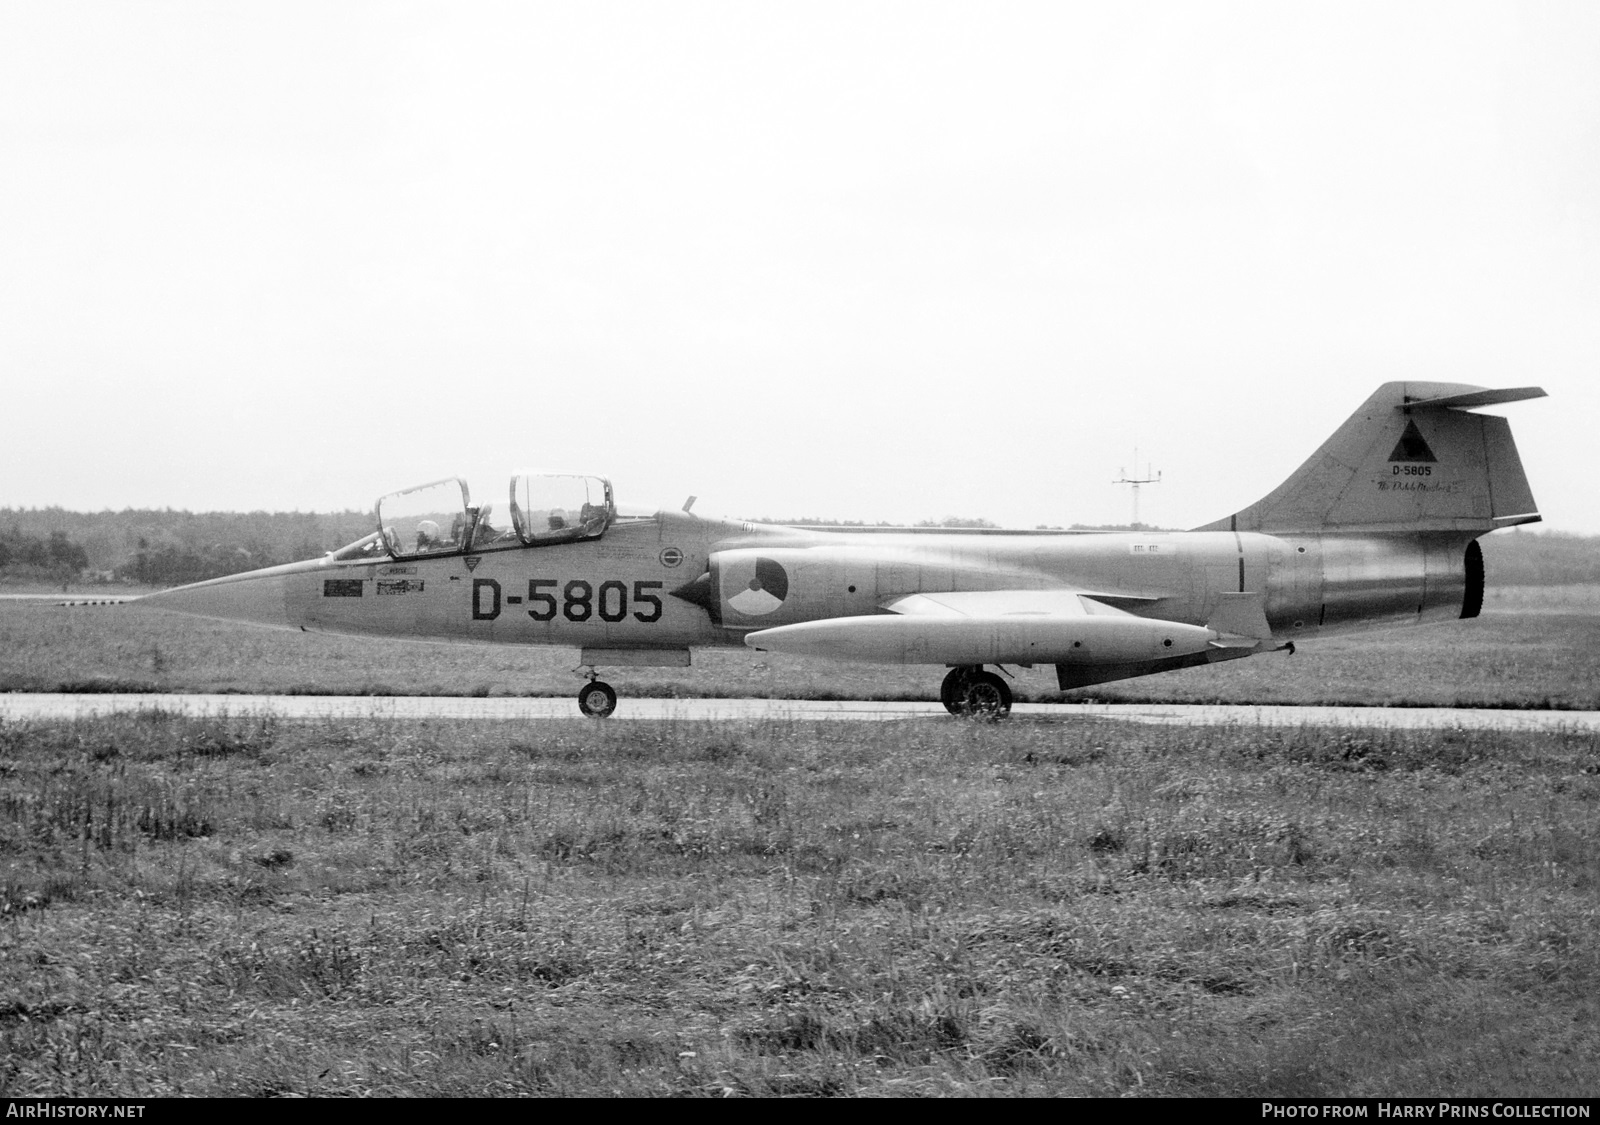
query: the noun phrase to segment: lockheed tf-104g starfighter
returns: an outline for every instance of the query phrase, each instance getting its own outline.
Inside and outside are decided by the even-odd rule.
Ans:
[[[1102,533],[801,528],[705,518],[683,511],[630,512],[616,504],[609,480],[591,475],[513,475],[503,500],[475,504],[464,481],[450,478],[379,499],[372,534],[327,556],[158,592],[139,603],[197,615],[315,631],[470,642],[570,646],[581,649],[579,707],[586,716],[610,715],[617,695],[596,673],[605,666],[688,666],[695,646],[732,646],[870,662],[947,666],[940,698],[954,714],[1005,714],[1012,692],[988,666],[1053,666],[1061,690],[1249,656],[1359,627],[1477,616],[1483,600],[1484,572],[1477,536],[1539,519],[1508,424],[1473,409],[1542,396],[1540,388],[1492,390],[1456,384],[1396,382],[1383,385],[1285,482],[1259,502],[1195,531]]]

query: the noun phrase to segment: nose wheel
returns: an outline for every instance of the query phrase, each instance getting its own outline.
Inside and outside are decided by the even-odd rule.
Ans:
[[[586,716],[594,718],[607,718],[614,712],[617,702],[616,692],[610,685],[598,680],[592,680],[584,685],[578,695],[578,704],[581,712]]]
[[[1008,714],[1012,706],[1012,694],[1007,684],[999,676],[985,671],[979,666],[953,668],[946,676],[941,686],[941,702],[951,714],[960,717],[976,717],[999,718]]]

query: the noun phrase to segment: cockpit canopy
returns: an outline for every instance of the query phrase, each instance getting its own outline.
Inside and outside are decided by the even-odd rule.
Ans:
[[[383,558],[412,559],[600,538],[617,516],[610,482],[604,478],[575,474],[520,474],[512,477],[506,502],[473,506],[467,484],[462,478],[448,478],[383,496],[376,506],[377,531],[334,554],[335,559]]]
[[[530,545],[601,537],[616,515],[611,483],[603,478],[577,475],[525,474],[512,478],[510,493],[510,515],[520,539]]]

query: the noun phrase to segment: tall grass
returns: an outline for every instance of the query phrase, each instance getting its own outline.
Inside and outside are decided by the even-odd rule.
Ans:
[[[804,723],[282,723],[154,716],[0,727],[0,1085],[5,1095],[352,1094],[1595,1094],[1600,953],[1600,749],[1593,735],[1149,728],[1120,724]]]

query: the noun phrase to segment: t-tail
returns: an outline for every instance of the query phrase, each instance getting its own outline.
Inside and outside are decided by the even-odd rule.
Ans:
[[[1264,498],[1237,513],[1196,530],[1258,532],[1296,542],[1298,555],[1294,590],[1277,590],[1279,604],[1299,603],[1291,614],[1321,628],[1477,615],[1482,605],[1485,572],[1476,537],[1496,529],[1540,520],[1507,420],[1471,410],[1545,396],[1541,388],[1490,389],[1450,383],[1393,382],[1382,385],[1297,471]]]
[[[1230,517],[1198,529],[1300,533],[1373,531],[1468,532],[1477,535],[1501,527],[1538,521],[1539,516],[1506,419],[1466,412],[1473,408],[1544,397],[1542,388],[1490,389],[1447,383],[1394,382],[1383,385],[1293,474],[1268,496]]]

